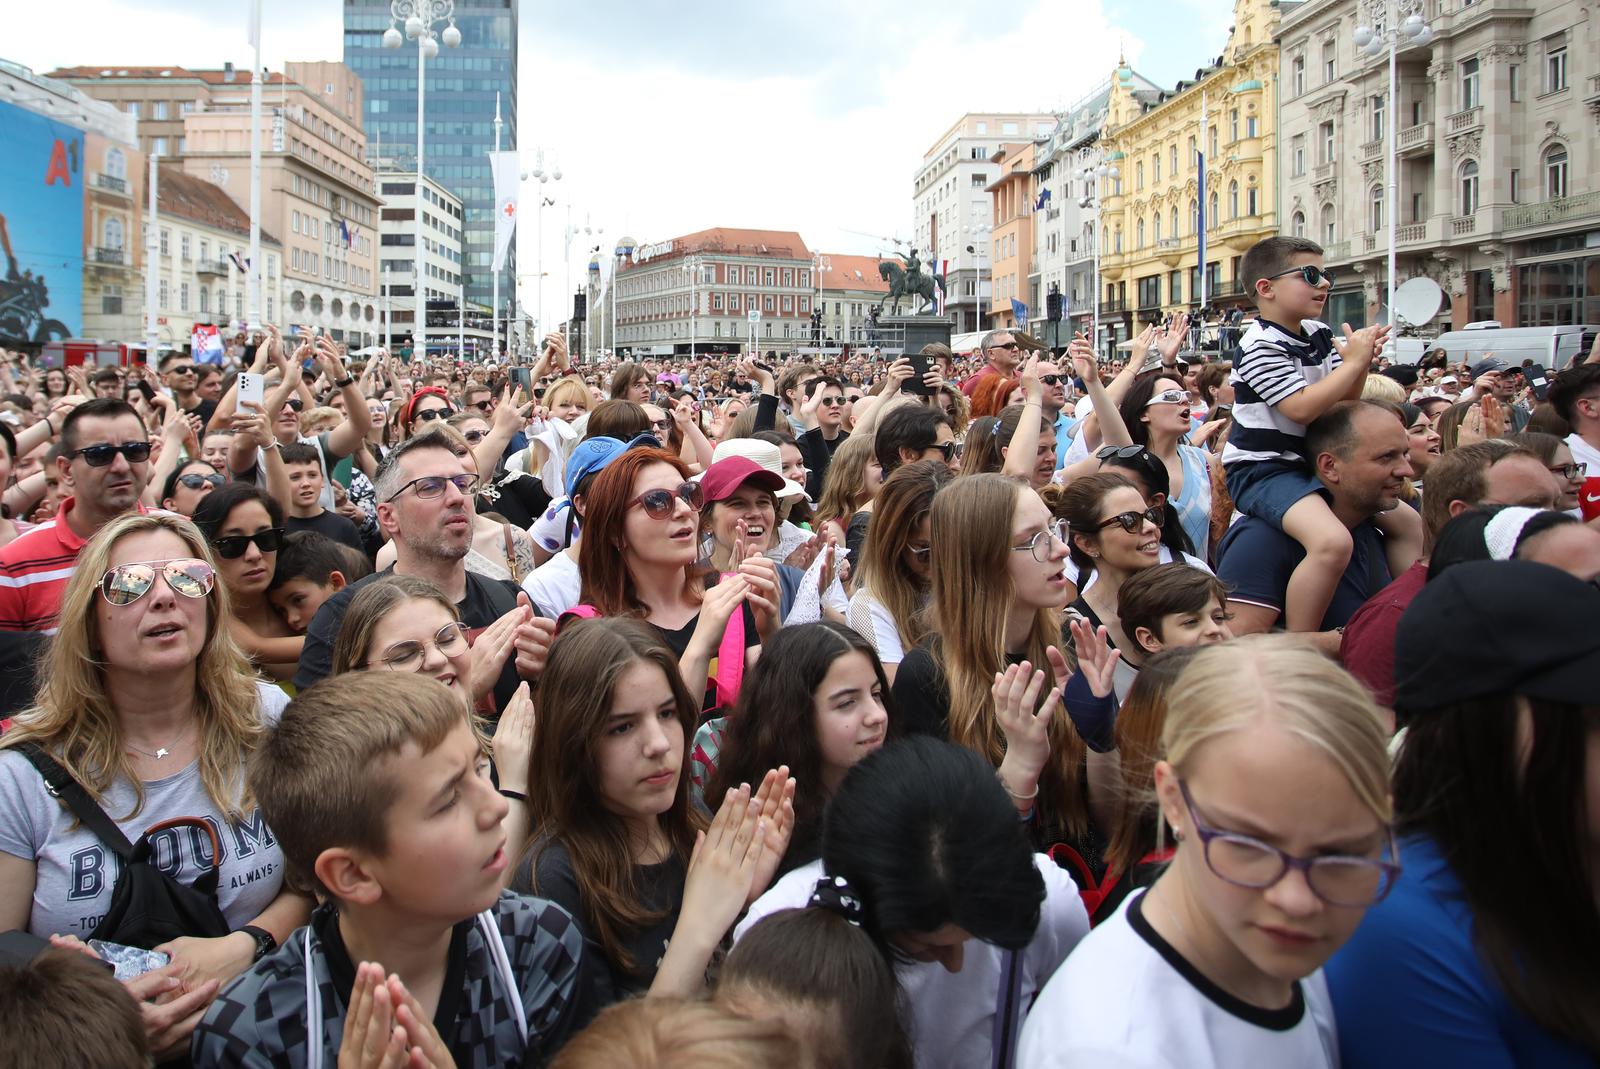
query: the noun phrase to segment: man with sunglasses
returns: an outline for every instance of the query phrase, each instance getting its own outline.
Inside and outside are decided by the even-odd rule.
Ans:
[[[0,548],[0,630],[55,632],[63,589],[72,573],[79,550],[103,526],[126,511],[145,511],[140,499],[150,478],[150,443],[142,421],[132,407],[117,398],[95,398],[74,408],[62,421],[60,441],[61,455],[55,460],[56,472],[67,494],[55,517]]]
[[[962,393],[970,398],[982,378],[987,375],[996,374],[1006,377],[1016,375],[1020,359],[1020,345],[1009,330],[989,331],[983,338],[980,347],[981,353],[989,363],[961,384]]]
[[[478,480],[442,433],[431,429],[396,446],[379,467],[375,482],[378,522],[396,546],[393,566],[348,586],[324,602],[309,625],[294,683],[298,691],[332,673],[331,652],[350,602],[357,592],[380,577],[393,573],[429,580],[454,602],[471,637],[512,612],[526,616],[516,627],[513,655],[508,657],[493,690],[497,710],[507,706],[522,679],[536,679],[543,669],[556,626],[513,582],[484,577],[466,569],[465,558],[472,545],[475,492]]]
[[[209,422],[216,408],[216,402],[208,402],[198,393],[199,379],[199,370],[192,360],[179,353],[167,353],[162,356],[159,367],[163,383],[179,408],[186,413],[198,415],[201,419],[203,429]]]
[[[833,454],[850,436],[843,428],[844,402],[844,385],[838,378],[827,376],[811,380],[805,388],[806,398],[800,409],[800,418],[807,429],[797,437],[797,443],[810,473],[807,480],[807,494],[814,500],[820,499],[824,479]]]

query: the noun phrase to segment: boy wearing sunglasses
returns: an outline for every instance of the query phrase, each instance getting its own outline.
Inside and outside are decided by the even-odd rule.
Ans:
[[[118,398],[95,398],[74,408],[61,422],[60,454],[53,463],[63,491],[68,494],[55,517],[0,548],[0,630],[51,632],[56,628],[61,597],[82,545],[106,524],[127,511],[145,511],[140,499],[150,478],[150,445],[144,424],[131,406]]]
[[[1341,341],[1321,319],[1333,279],[1323,268],[1323,250],[1317,243],[1300,237],[1274,236],[1258,243],[1245,254],[1239,271],[1260,312],[1241,340],[1241,355],[1229,379],[1236,392],[1232,431],[1222,457],[1228,490],[1238,510],[1272,525],[1293,538],[1306,551],[1289,578],[1282,618],[1287,631],[1321,632],[1340,580],[1351,560],[1353,541],[1350,531],[1332,510],[1305,446],[1306,427],[1340,401],[1359,399],[1371,363],[1382,350],[1390,328],[1376,325],[1357,330],[1344,323]],[[1376,520],[1394,548],[1421,542],[1420,518],[1410,509],[1380,515]]]

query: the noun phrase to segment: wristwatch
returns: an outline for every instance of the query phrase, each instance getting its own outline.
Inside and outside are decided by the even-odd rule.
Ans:
[[[258,962],[275,950],[278,944],[274,936],[268,931],[258,926],[247,925],[236,930],[250,936],[254,941],[256,946],[251,963]]]
[[[351,385],[356,381],[354,376],[347,375],[345,378],[335,381],[334,384],[336,388],[341,389],[345,388]]]

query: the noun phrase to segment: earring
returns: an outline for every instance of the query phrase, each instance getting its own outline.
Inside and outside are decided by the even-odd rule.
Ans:
[[[1173,831],[1175,840],[1182,843],[1185,839],[1185,834],[1183,829],[1174,827]]]

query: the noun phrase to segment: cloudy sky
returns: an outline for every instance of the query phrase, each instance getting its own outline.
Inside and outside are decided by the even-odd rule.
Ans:
[[[877,236],[910,233],[911,181],[925,151],[964,111],[1057,109],[1070,104],[1108,77],[1121,50],[1143,75],[1168,86],[1222,51],[1233,10],[1228,0],[1018,0],[997,8],[964,0],[923,0],[902,4],[871,0],[587,0],[581,3],[546,1],[521,5],[520,149],[547,148],[565,175],[547,191],[558,203],[545,214],[546,297],[553,300],[561,285],[562,233],[569,204],[575,220],[647,242],[718,225],[798,230],[812,249],[871,254],[883,247]],[[193,67],[250,66],[243,0],[75,0],[69,33],[61,24],[63,9],[40,3],[13,4],[0,56],[43,71],[70,64],[173,64]],[[341,5],[337,0],[265,0],[264,63],[342,58]],[[519,259],[529,269],[535,262],[532,233],[520,236]],[[573,242],[573,271],[581,270],[581,237]]]

